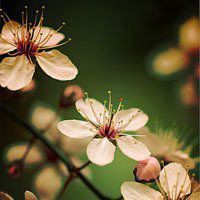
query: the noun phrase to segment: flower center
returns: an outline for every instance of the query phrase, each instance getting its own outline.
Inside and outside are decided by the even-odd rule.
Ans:
[[[103,137],[107,137],[109,139],[115,139],[115,137],[116,137],[118,132],[115,130],[113,130],[115,129],[107,125],[104,127],[100,127],[99,131],[99,135],[101,135]]]
[[[29,40],[25,41],[20,41],[17,45],[17,49],[19,54],[22,55],[20,54],[24,54],[28,57],[29,56],[34,56],[34,55],[37,50],[38,46],[31,41],[27,41]]]

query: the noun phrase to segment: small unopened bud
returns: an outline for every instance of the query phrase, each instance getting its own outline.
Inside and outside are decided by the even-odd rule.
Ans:
[[[17,178],[16,179],[21,177],[23,172],[23,166],[24,168],[23,163],[23,162],[19,160],[20,161],[15,161],[15,162],[11,164],[8,170],[8,174],[13,178]]]
[[[179,32],[179,41],[180,47],[187,51],[188,53],[193,55],[197,54],[198,57],[199,43],[199,22],[200,24],[198,17],[194,17],[189,19],[186,22],[181,25]]]
[[[139,161],[135,168],[134,173],[136,181],[141,182],[148,182],[153,181],[158,177],[161,170],[161,169],[160,165],[158,161],[155,157],[151,157],[147,159],[142,161]]]
[[[198,104],[198,95],[196,87],[194,80],[193,80],[191,76],[181,87],[180,90],[180,98],[183,104],[187,106],[197,106]]]
[[[176,48],[170,48],[160,53],[155,57],[153,61],[152,68],[153,72],[160,76],[169,76],[187,68],[188,65],[190,61],[188,56],[183,50]]]
[[[71,86],[67,86],[64,91],[62,95],[61,94],[60,103],[60,108],[66,108],[71,106],[74,105],[75,102],[80,99],[84,98],[84,93],[82,89],[77,85],[69,85]]]
[[[34,90],[36,86],[36,84],[34,80],[32,80],[29,84],[21,89],[19,90],[23,93],[30,92]]]

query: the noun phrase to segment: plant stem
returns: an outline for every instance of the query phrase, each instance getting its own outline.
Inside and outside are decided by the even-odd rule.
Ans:
[[[33,137],[28,143],[24,154],[22,158],[22,161],[25,162],[25,160],[30,152],[30,151],[37,140],[37,137],[33,136]],[[50,122],[48,123],[47,124],[45,128],[39,130],[40,135],[41,134],[47,132],[52,126],[57,118],[57,115],[59,115],[61,111],[59,108]]]
[[[75,172],[77,175],[81,180],[97,197],[102,200],[110,200],[113,199],[106,196],[95,187],[80,171],[77,171],[77,168],[71,162],[63,152],[62,152],[58,149],[49,141],[38,131],[27,122],[21,118],[16,115],[11,109],[2,103],[0,101],[0,107],[10,115],[21,125],[28,130],[31,135],[35,137],[39,140],[61,160],[67,167],[70,172]]]
[[[32,138],[28,143],[26,147],[26,149],[22,158],[21,159],[24,163],[29,153],[32,148],[32,147],[34,144],[36,140],[36,138],[34,135]]]
[[[74,172],[70,173],[70,174],[66,180],[64,185],[59,194],[58,195],[57,200],[60,200],[62,196],[65,191],[65,190],[69,184],[75,177],[76,176],[72,173]]]
[[[86,167],[92,162],[88,161],[82,165],[82,166],[76,169],[79,171],[80,171]]]

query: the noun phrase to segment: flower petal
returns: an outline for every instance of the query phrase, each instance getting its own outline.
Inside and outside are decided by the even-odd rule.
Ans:
[[[165,192],[169,194],[171,200],[176,200],[178,196],[181,197],[182,197],[190,193],[191,191],[191,182],[186,170],[185,169],[181,164],[175,163],[171,163],[167,165],[161,170],[160,177],[159,176],[160,183]]]
[[[5,200],[15,200],[8,194],[0,191],[0,199]]]
[[[35,40],[35,43],[39,43],[40,48],[41,47],[52,46],[57,44],[65,38],[64,34],[56,32],[56,31],[47,27],[37,27],[34,32],[33,41]],[[40,37],[37,36],[39,33]],[[40,35],[41,34],[43,35]]]
[[[31,192],[26,190],[24,196],[25,194],[25,200],[37,200],[37,197]]]
[[[117,139],[117,143],[122,152],[128,157],[137,161],[141,161],[149,158],[151,154],[148,148],[141,142],[135,139],[131,136],[122,136]]]
[[[17,34],[19,31],[20,24],[18,22],[12,21],[10,21],[6,23],[5,24],[2,29],[2,33],[1,37],[6,40],[12,43],[16,43],[15,42],[17,35],[20,36],[21,36],[20,32],[19,34]],[[16,36],[14,35],[15,33],[16,35]]]
[[[92,139],[92,140],[89,144],[87,148],[87,155],[90,161],[94,163],[95,164],[102,166],[109,164],[113,161],[114,157],[114,153],[116,148],[105,136],[104,138]]]
[[[106,116],[107,114],[107,109],[105,109],[103,104],[102,104],[98,101],[96,99],[88,98],[84,99],[86,100],[81,99],[77,101],[76,102],[76,108],[78,111],[84,118],[87,117],[88,119],[96,124],[98,124],[102,123],[103,118],[99,116],[102,115],[103,115],[104,111]]]
[[[12,145],[7,147],[7,149],[5,151],[5,157],[7,161],[7,162],[11,162],[15,160],[21,159],[23,156],[26,150],[27,146],[28,143],[20,143],[18,144]],[[30,151],[25,160],[25,164],[28,165],[38,164],[44,161],[44,156],[42,152],[38,146],[33,146]]]
[[[114,117],[113,119],[115,122],[116,123],[122,121],[123,121],[123,125],[122,123],[121,127],[125,126],[124,127],[123,131],[135,131],[141,128],[146,124],[148,120],[148,116],[137,108],[130,108],[132,109],[123,110],[119,111]]]
[[[16,47],[12,45],[0,38],[0,55],[7,53],[16,49]]]
[[[55,79],[62,80],[71,80],[75,78],[78,73],[78,71],[77,69],[67,56],[63,54],[57,50],[53,50],[48,52],[43,52],[39,54],[36,55],[36,58],[40,66],[44,71],[45,73]]]
[[[121,193],[125,200],[162,200],[164,199],[160,192],[157,191],[151,188],[150,187],[136,182],[127,181],[123,183],[121,187]]]
[[[62,186],[62,178],[59,173],[59,172],[52,164],[41,169],[36,175],[33,182],[34,186],[38,194],[40,200],[41,199],[47,200],[51,199],[54,199],[58,193]]]
[[[25,55],[21,55],[21,56],[14,57],[10,57],[4,58],[0,65],[0,84],[2,87],[6,87],[11,90],[18,90],[29,84],[32,79],[35,69],[35,65],[32,65],[26,57]]]
[[[57,126],[60,132],[69,137],[79,139],[95,136],[97,134],[90,129],[94,128],[89,122],[78,120],[65,120],[58,123]]]

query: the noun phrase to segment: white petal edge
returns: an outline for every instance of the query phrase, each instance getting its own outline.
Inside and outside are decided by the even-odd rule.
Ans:
[[[5,200],[14,200],[10,195],[4,192],[1,192],[0,190],[0,199]]]
[[[125,126],[124,131],[136,131],[143,127],[148,121],[149,118],[148,117],[145,113],[141,111],[137,108],[129,108],[131,109],[123,110],[119,111],[114,117],[114,119],[113,119],[117,125],[117,122],[123,121],[122,127],[123,126]]]
[[[87,147],[87,155],[89,160],[93,163],[97,165],[102,166],[109,164],[114,160],[114,156],[115,150],[116,149],[115,145],[110,142],[105,136],[104,138],[92,139],[92,140]]]
[[[144,160],[150,157],[151,154],[148,148],[141,142],[137,140],[131,136],[122,136],[117,139],[117,143],[120,149],[123,153],[124,154],[128,157],[134,160],[139,161]]]
[[[37,200],[37,197],[31,192],[26,190],[24,196],[25,196],[25,200]]]
[[[160,192],[157,191],[151,188],[150,187],[136,182],[126,181],[121,186],[121,193],[125,200],[162,200],[164,199]]]
[[[97,100],[92,98],[86,98],[85,100],[83,99],[78,100],[75,105],[77,110],[84,118],[87,117],[88,119],[96,124],[101,124],[103,119],[104,118],[99,116],[102,115],[102,117],[104,112],[105,112],[104,116],[106,116],[108,112],[107,109],[104,108],[104,105]]]
[[[77,139],[81,139],[89,137],[94,137],[97,133],[91,130],[91,129],[95,129],[94,128],[89,122],[78,120],[63,120],[65,121],[58,122],[57,127],[61,133],[69,137]]]
[[[191,190],[191,182],[186,170],[181,164],[175,163],[170,163],[164,167],[160,173],[160,178],[159,176],[160,183],[165,192],[169,193],[170,197],[172,200],[176,200],[180,192],[180,191],[184,191],[180,194],[180,197],[182,197],[188,194],[190,194]],[[174,188],[174,187],[176,184],[176,192]]]
[[[10,20],[12,21],[7,21],[9,22],[5,23],[2,29],[2,33],[1,37],[6,40],[10,42],[11,43],[15,43],[16,37],[15,39],[16,35],[15,37],[14,34],[18,35],[20,37],[21,40],[21,32],[19,32],[22,29],[18,28],[20,29],[16,28],[21,26],[20,25],[18,22],[17,22]],[[16,33],[18,32],[18,34]]]
[[[6,87],[11,90],[18,90],[29,84],[31,82],[33,75],[35,71],[35,65],[31,64],[25,55],[21,55],[21,56],[12,57],[8,57],[4,58],[0,65],[0,84],[2,87]]]
[[[57,50],[53,50],[51,51],[46,52],[44,51],[42,52],[37,54],[36,57],[37,60],[40,66],[45,73],[51,77],[55,79],[63,81],[66,80],[71,80],[75,78],[78,73],[78,70],[68,57]]]
[[[7,53],[16,49],[16,47],[10,44],[2,39],[1,38],[0,36],[0,55]]]

